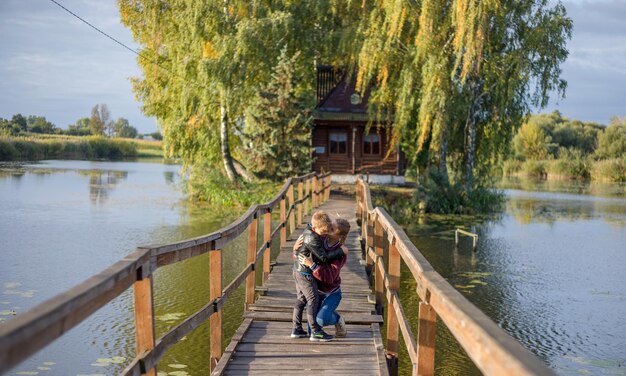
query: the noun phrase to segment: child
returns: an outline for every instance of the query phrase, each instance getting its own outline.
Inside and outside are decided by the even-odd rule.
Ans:
[[[318,265],[311,260],[303,255],[298,257],[300,263],[305,265],[313,269],[313,275],[318,281],[318,287],[321,301],[316,318],[317,324],[323,327],[329,325],[335,325],[335,332],[337,337],[345,337],[347,334],[347,329],[344,318],[339,315],[336,310],[340,303],[342,297],[340,271],[345,264],[347,259],[347,249],[344,249],[345,256],[326,264]],[[334,233],[326,239],[331,245],[326,248],[332,250],[343,247],[348,234],[350,230],[350,225],[348,221],[344,219],[337,219]]]
[[[318,312],[319,296],[319,292],[317,286],[317,281],[313,276],[313,270],[305,265],[300,264],[296,258],[293,274],[295,281],[297,294],[297,298],[294,308],[292,321],[293,323],[292,338],[303,338],[308,336],[308,333],[302,329],[302,316],[305,305],[307,308],[307,317],[309,324],[312,328],[312,332],[310,336],[310,341],[331,341],[334,337],[325,333],[315,320]],[[329,252],[324,248],[325,239],[333,230],[332,219],[323,211],[314,212],[310,225],[303,231],[303,243],[294,256],[302,255],[306,257],[311,258],[318,264],[323,264],[341,258],[344,254],[341,248],[333,250]]]

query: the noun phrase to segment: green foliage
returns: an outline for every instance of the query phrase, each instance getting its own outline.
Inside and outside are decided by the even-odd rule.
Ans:
[[[78,119],[75,124],[69,125],[67,131],[66,129],[65,134],[69,135],[78,136],[86,136],[91,135],[90,118],[85,118]]]
[[[521,173],[530,176],[539,178],[543,178],[547,176],[547,168],[548,162],[541,160],[526,160],[522,166]]]
[[[30,115],[32,116],[28,116],[27,121],[28,131],[33,133],[48,134],[54,134],[56,126],[52,123],[46,120],[46,118],[41,116],[34,116]]]
[[[562,177],[576,179],[588,179],[591,174],[591,164],[589,159],[585,156],[581,150],[577,149],[569,149],[561,148],[559,151],[559,158],[551,162],[548,167],[548,171],[550,175],[556,175]]]
[[[162,134],[158,131],[152,133],[150,133],[150,136],[155,140],[161,141],[163,138]]]
[[[91,112],[90,123],[89,122],[91,133],[92,135],[101,136],[105,135],[108,130],[112,129],[112,121],[110,118],[110,112],[106,104],[98,104],[93,107]],[[108,135],[111,135],[110,131]]]
[[[420,186],[414,201],[414,205],[422,205],[427,213],[452,214],[471,214],[497,212],[501,210],[506,199],[503,193],[495,190],[483,187],[476,187],[468,191],[462,184],[458,183],[451,184],[442,177],[437,171],[430,174],[430,179],[423,185]]]
[[[538,160],[547,158],[550,153],[551,141],[551,137],[544,132],[541,126],[534,122],[528,122],[523,124],[513,141],[514,150],[517,155],[527,159]]]
[[[309,145],[311,130],[311,117],[308,110],[305,106],[306,99],[296,93],[297,81],[295,69],[300,53],[295,53],[291,58],[287,54],[287,49],[283,48],[270,82],[264,89],[259,92],[252,107],[248,110],[244,132],[246,141],[245,148],[246,164],[253,172],[266,177],[281,180],[291,176],[304,174],[310,170],[311,160],[311,149]]]
[[[593,181],[594,180],[617,182],[626,182],[626,157],[622,156],[621,158],[615,158],[596,161],[593,164],[591,173]]]
[[[121,117],[116,120],[113,126],[114,136],[122,138],[135,138],[138,133],[136,128],[130,125],[127,119]]]
[[[206,202],[223,207],[246,207],[258,203],[262,203],[267,201],[277,194],[279,187],[276,183],[263,180],[248,183],[244,181],[230,182],[223,172],[217,169],[207,162],[202,162],[190,169],[189,178],[189,184],[186,185],[188,196],[192,199]]]
[[[515,159],[510,159],[503,162],[503,168],[502,166],[504,176],[508,176],[519,172],[522,170],[523,162],[519,160]]]
[[[12,161],[17,160],[24,161],[48,159],[106,159],[113,160],[127,158],[133,158],[137,156],[137,144],[131,141],[113,140],[107,138],[99,137],[59,138],[61,137],[47,138],[23,137],[2,137],[0,140],[0,161]]]
[[[611,123],[604,132],[601,133],[598,138],[598,147],[596,151],[596,157],[601,158],[620,158],[626,155],[626,116],[624,119],[614,118]]]

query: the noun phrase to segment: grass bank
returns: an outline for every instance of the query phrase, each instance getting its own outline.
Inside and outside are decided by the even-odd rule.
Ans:
[[[0,161],[30,161],[48,159],[106,160],[116,160],[143,157],[157,157],[162,158],[161,143],[129,139],[120,139],[92,136],[84,137],[74,136],[40,135],[41,136],[17,137],[0,137]]]
[[[590,158],[572,156],[557,159],[547,160],[528,160],[524,161],[510,160],[506,161],[503,165],[503,172],[504,176],[527,176],[537,178],[555,180],[587,180],[611,182],[626,182],[626,157],[622,158],[617,158],[597,160]]]

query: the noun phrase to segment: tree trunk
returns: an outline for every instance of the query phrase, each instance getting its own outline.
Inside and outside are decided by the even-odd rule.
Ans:
[[[232,182],[238,180],[239,176],[236,171],[233,162],[230,152],[228,136],[228,118],[226,109],[223,105],[220,107],[221,113],[221,128],[220,132],[221,142],[221,152],[225,170],[228,178]]]

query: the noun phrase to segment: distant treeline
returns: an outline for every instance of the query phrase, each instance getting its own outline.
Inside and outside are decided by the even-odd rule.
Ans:
[[[123,138],[141,138],[150,137],[155,140],[162,140],[161,132],[155,132],[148,134],[139,134],[136,128],[129,124],[128,120],[122,117],[118,118],[115,122],[111,119],[110,112],[106,104],[98,104],[92,109],[91,116],[78,119],[75,124],[68,125],[67,129],[58,128],[55,124],[49,121],[43,116],[37,116],[31,115],[25,116],[20,113],[13,115],[11,119],[6,119],[0,118],[0,136],[16,136],[34,134],[49,134],[79,136],[103,136]]]
[[[513,148],[511,157],[504,163],[504,175],[510,175],[521,174],[544,178],[555,178],[586,179],[616,181],[626,181],[626,118],[614,117],[608,126],[576,120],[570,120],[556,111],[550,114],[534,115],[521,127],[513,140]]]

